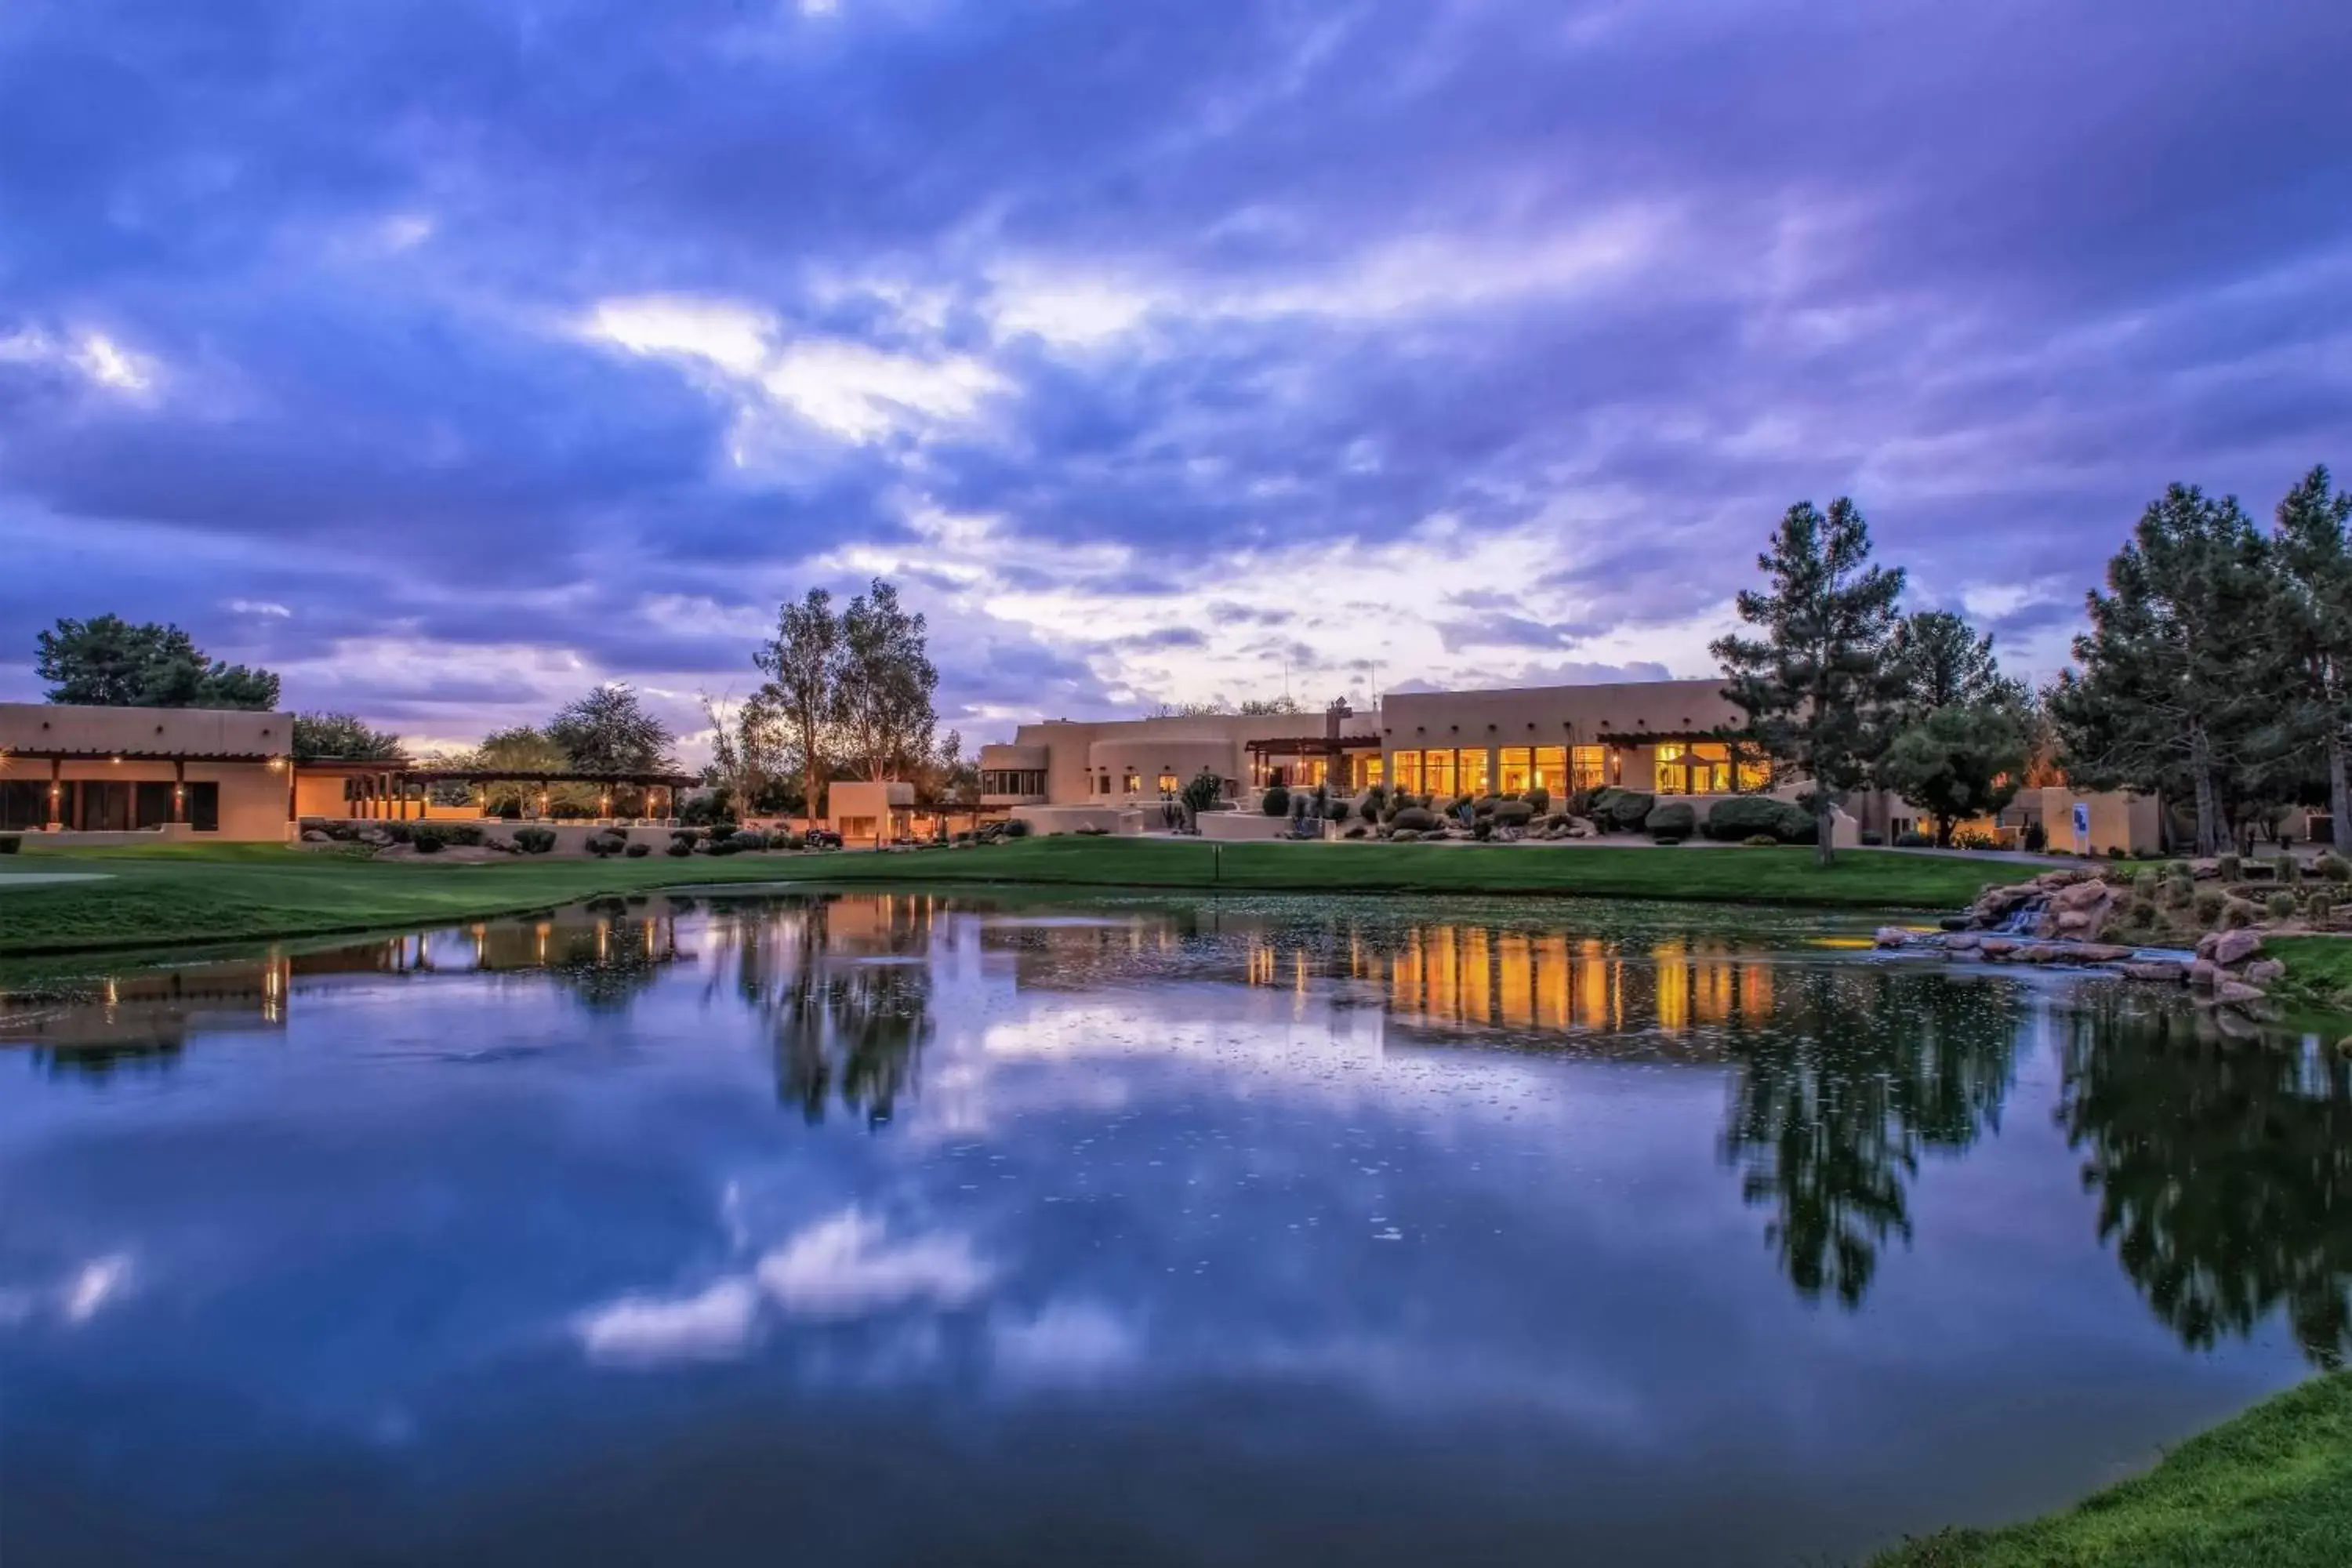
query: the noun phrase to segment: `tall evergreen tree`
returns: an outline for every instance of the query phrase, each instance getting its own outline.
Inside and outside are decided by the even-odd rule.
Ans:
[[[2276,606],[2263,540],[2233,498],[2208,499],[2198,488],[2175,485],[2147,509],[2125,548],[2108,563],[2106,592],[2086,596],[2091,629],[2074,640],[2081,672],[2066,671],[2050,693],[2050,709],[2062,731],[2067,776],[2077,785],[2178,791],[2194,802],[2197,854],[2217,856],[2228,842],[2226,778],[2252,759],[2277,687],[2277,649],[2260,634]]]
[[[53,703],[121,707],[271,710],[281,694],[278,676],[267,670],[208,658],[182,627],[165,623],[131,623],[109,613],[86,621],[60,618],[52,629],[37,634],[37,673],[50,685],[46,697]]]
[[[1901,673],[1888,655],[1905,574],[1873,564],[1866,522],[1850,499],[1838,498],[1824,515],[1806,500],[1790,508],[1758,562],[1769,585],[1738,595],[1738,613],[1760,637],[1727,636],[1710,646],[1727,674],[1725,696],[1748,716],[1730,738],[1757,746],[1810,780],[1810,805],[1819,825],[1817,858],[1824,868],[1833,863],[1833,817],[1843,794],[1862,784],[1885,747],[1901,691]]]
[[[2276,511],[2272,554],[2280,580],[2279,607],[2290,686],[2289,737],[2311,745],[2324,759],[2334,845],[2352,852],[2352,492],[2334,491],[2327,468],[2316,466],[2281,502]]]
[[[939,675],[928,657],[926,617],[903,610],[893,584],[877,577],[867,594],[855,598],[842,617],[842,647],[837,711],[854,764],[872,782],[904,776],[929,758],[937,721],[933,700]]]
[[[841,617],[832,609],[831,595],[823,588],[811,588],[801,603],[780,605],[776,635],[754,652],[754,664],[769,678],[760,695],[779,717],[797,747],[803,773],[805,811],[813,820],[824,816],[827,748],[838,710],[843,644]]]
[[[355,716],[345,713],[297,713],[293,722],[293,752],[299,758],[362,761],[390,761],[402,757],[401,738],[397,733],[373,730]]]
[[[1946,610],[1916,612],[1896,624],[1890,644],[1890,654],[1901,676],[1903,706],[1914,717],[1951,706],[2002,700],[2013,702],[2022,698],[2021,688],[2000,674],[1991,634],[1979,635],[1962,616]]]
[[[1996,814],[2011,801],[2021,784],[2028,759],[2027,692],[2000,671],[1990,634],[1979,635],[1964,618],[1949,611],[1916,612],[1896,625],[1889,653],[1900,687],[1904,727],[1893,738],[1876,770],[1877,782],[1930,816],[1938,846],[1948,847],[1958,820]]]

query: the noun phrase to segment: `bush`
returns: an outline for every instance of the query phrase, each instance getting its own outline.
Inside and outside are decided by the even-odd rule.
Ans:
[[[2199,887],[2193,892],[2192,910],[2196,919],[2202,925],[2211,927],[2218,924],[2230,900],[2226,892],[2217,887]]]
[[[1605,832],[1633,832],[1641,829],[1657,803],[1654,795],[1607,787],[1593,792],[1591,815],[1596,827]]]
[[[675,837],[666,849],[666,853],[671,857],[683,858],[690,857],[694,852],[694,844],[689,838]]]
[[[1542,786],[1538,786],[1528,791],[1523,798],[1534,816],[1547,816],[1550,814],[1551,799],[1549,791]]]
[[[1368,823],[1378,821],[1387,803],[1387,792],[1383,786],[1375,784],[1366,790],[1360,804],[1360,815]]]
[[[611,857],[621,853],[627,844],[625,836],[610,832],[601,832],[590,835],[585,843],[585,847],[591,855],[600,858]]]
[[[1350,804],[1346,800],[1336,796],[1330,798],[1325,803],[1323,814],[1326,820],[1335,823],[1342,823],[1348,820],[1351,811]]]
[[[1344,837],[1349,839],[1364,839],[1367,835],[1367,828],[1360,824],[1349,827],[1345,832]]]
[[[2315,925],[2325,925],[2332,920],[2334,905],[2337,895],[2335,890],[2326,888],[2313,889],[2307,895],[2308,918]]]
[[[539,855],[547,853],[552,849],[556,841],[556,834],[551,829],[536,826],[524,826],[515,830],[513,837],[517,848],[525,854]]]
[[[2241,929],[2253,925],[2262,912],[2261,908],[2246,899],[2231,897],[2224,901],[2220,922],[2224,929]]]
[[[441,828],[450,843],[457,846],[470,847],[481,846],[485,841],[486,834],[478,825],[448,825]]]
[[[2314,861],[2311,869],[2314,874],[2324,880],[2341,883],[2352,880],[2352,860],[2333,850],[2320,854]]]
[[[2302,879],[2302,866],[2291,851],[2283,855],[2277,862],[2276,870],[2277,879],[2281,884],[2290,886],[2298,885]]]
[[[1285,785],[1275,784],[1265,791],[1261,800],[1261,807],[1263,814],[1270,817],[1284,817],[1290,814],[1290,793]]]
[[[1696,815],[1693,806],[1686,803],[1676,801],[1655,805],[1645,814],[1642,826],[1654,837],[1688,838],[1696,829]]]
[[[1416,832],[1426,831],[1438,826],[1436,816],[1427,808],[1420,806],[1409,806],[1397,812],[1392,819],[1392,826],[1400,829]]]
[[[2242,879],[2244,868],[2241,858],[2233,853],[2221,855],[2217,860],[2220,879],[2224,881],[2233,882]]]
[[[650,854],[651,847],[647,842],[633,840],[627,844],[625,852],[625,856],[632,858],[646,858]]]
[[[742,848],[732,834],[723,835],[714,834],[700,847],[703,852],[715,857],[733,856]]]
[[[2286,920],[2294,917],[2299,908],[2299,901],[2293,892],[2283,889],[2270,893],[2265,903],[2266,911],[2273,920]]]
[[[1024,838],[1032,833],[1032,825],[1024,819],[1009,819],[1003,824],[1002,837],[1008,839]]]
[[[0,855],[7,855],[20,853],[22,839],[21,833],[12,833],[0,834]]]
[[[1737,796],[1716,803],[1710,809],[1703,829],[1709,837],[1727,842],[1743,841],[1761,834],[1781,843],[1809,842],[1819,829],[1811,816],[1791,803],[1763,796]]]
[[[378,829],[393,843],[404,845],[412,842],[414,832],[412,826],[406,822],[393,820],[373,822],[368,825]]]
[[[1896,836],[1895,842],[1896,847],[1910,848],[1932,847],[1934,843],[1932,837],[1916,830],[1906,830]]]
[[[1494,822],[1492,816],[1481,816],[1475,819],[1472,827],[1472,836],[1477,842],[1487,842],[1491,837],[1494,827]]]
[[[1496,825],[1523,827],[1532,821],[1536,814],[1536,808],[1526,801],[1507,801],[1498,804],[1492,815]]]
[[[410,840],[412,847],[419,854],[433,854],[440,852],[451,841],[447,830],[433,824],[419,824],[411,830]]]
[[[768,840],[762,833],[753,830],[740,829],[728,836],[728,840],[736,853],[762,850],[768,847]]]
[[[1861,830],[1858,834],[1858,842],[1862,847],[1883,847],[1885,843],[1885,836],[1877,830]]]

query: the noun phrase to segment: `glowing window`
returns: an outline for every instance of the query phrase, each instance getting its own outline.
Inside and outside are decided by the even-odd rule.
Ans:
[[[1567,769],[1567,752],[1563,747],[1537,747],[1532,750],[1531,787],[1539,787],[1556,794],[1563,792],[1569,787]]]
[[[1504,748],[1498,752],[1498,790],[1505,795],[1523,794],[1532,787],[1532,755],[1530,748]]]
[[[1371,754],[1356,759],[1360,784],[1365,787],[1381,785],[1384,780],[1383,760],[1379,754]]]
[[[1455,791],[1455,755],[1452,751],[1432,750],[1423,753],[1423,784],[1426,792],[1442,799],[1452,796]]]
[[[1169,796],[1176,794],[1181,784],[1176,774],[1171,772],[1162,772],[1158,778],[1158,788],[1162,796]]]
[[[1417,795],[1423,791],[1423,753],[1417,750],[1394,752],[1392,766],[1395,784],[1398,790],[1405,794]]]
[[[1458,786],[1460,794],[1466,796],[1483,795],[1488,791],[1490,781],[1489,766],[1491,755],[1484,750],[1465,749],[1459,752],[1458,771]]]
[[[1606,748],[1597,745],[1579,745],[1572,750],[1571,788],[1579,790],[1599,788],[1608,782]]]

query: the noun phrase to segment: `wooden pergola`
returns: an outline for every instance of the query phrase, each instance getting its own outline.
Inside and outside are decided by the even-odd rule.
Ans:
[[[599,772],[463,768],[420,765],[407,759],[362,760],[321,758],[297,760],[292,772],[341,777],[353,781],[350,797],[353,818],[404,820],[426,816],[430,787],[440,784],[539,785],[542,792],[554,785],[598,787],[604,794],[607,806],[614,786],[642,788],[649,795],[660,791],[663,809],[646,816],[675,817],[677,791],[699,784],[697,775],[667,772]],[[294,816],[294,795],[289,788],[289,821]]]

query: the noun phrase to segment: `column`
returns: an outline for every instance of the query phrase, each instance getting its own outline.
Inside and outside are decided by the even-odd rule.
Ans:
[[[49,831],[58,831],[62,826],[61,817],[62,791],[61,786],[61,759],[52,757],[47,807],[47,826]]]
[[[172,809],[172,821],[173,825],[184,825],[187,820],[185,802],[185,767],[184,759],[175,758],[173,763],[174,777]]]

